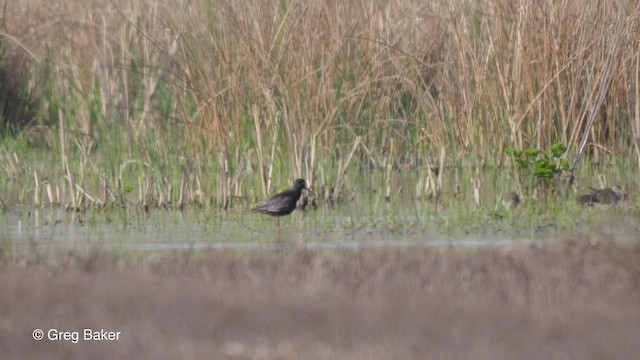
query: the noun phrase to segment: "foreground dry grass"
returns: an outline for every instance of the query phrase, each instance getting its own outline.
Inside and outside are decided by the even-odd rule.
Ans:
[[[603,240],[594,246],[580,241],[562,241],[558,245],[484,250],[436,250],[430,249],[321,252],[293,251],[242,254],[218,252],[206,253],[175,253],[131,261],[98,252],[79,261],[31,266],[6,263],[0,267],[0,347],[3,359],[50,358],[84,359],[117,358],[157,359],[196,358],[321,359],[631,359],[640,354],[640,311],[640,246],[615,246]],[[35,341],[30,336],[34,328],[79,331],[86,328],[122,331],[122,339],[115,342],[71,342]]]

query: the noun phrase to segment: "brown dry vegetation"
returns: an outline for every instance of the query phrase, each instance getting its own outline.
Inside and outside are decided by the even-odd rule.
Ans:
[[[640,158],[637,140],[640,132],[640,3],[631,0],[487,1],[432,0],[208,1],[135,1],[15,0],[4,2],[0,17],[0,136],[0,209],[31,202],[82,208],[87,204],[177,208],[187,204],[228,206],[236,198],[245,205],[299,176],[331,190],[321,195],[334,198],[340,190],[366,183],[356,176],[349,182],[347,169],[356,168],[383,180],[356,194],[363,198],[368,190],[389,194],[403,178],[413,179],[401,188],[417,199],[442,185],[442,174],[455,178],[444,202],[492,183],[494,193],[507,190],[514,179],[494,167],[492,180],[480,178],[486,164],[505,166],[505,147],[546,149],[557,141],[568,145],[567,159],[579,153],[582,140],[592,161]],[[311,358],[386,359],[390,358],[571,359],[634,358],[639,352],[640,248],[568,241],[555,246],[496,250],[397,250],[174,253],[140,257],[100,252],[29,259],[0,258],[0,351],[2,359],[47,358]],[[31,340],[32,329],[80,330],[85,327],[122,331],[123,339],[115,343],[57,343]],[[626,179],[637,190],[636,169],[628,160],[609,180]]]
[[[167,87],[173,121],[184,122],[188,144],[210,151],[247,143],[243,137],[272,134],[276,125],[284,127],[287,147],[304,151],[315,145],[325,155],[328,146],[343,138],[348,145],[359,135],[367,148],[377,153],[390,145],[391,138],[410,145],[420,145],[420,137],[437,148],[458,145],[484,150],[498,144],[550,146],[554,142],[573,143],[592,112],[602,115],[592,141],[609,148],[616,144],[616,132],[629,134],[639,96],[635,91],[639,43],[638,3],[628,1],[535,1],[517,5],[509,1],[379,1],[260,2],[218,1],[190,4],[180,1],[153,3],[132,1],[90,2],[23,0],[7,3],[3,12],[8,61],[16,57],[36,72],[41,71],[47,58],[51,60],[54,96],[45,100],[75,106],[77,113],[71,120],[81,134],[93,135],[94,121],[124,121],[129,127],[128,139],[133,142],[145,138],[168,118],[155,113],[163,87]],[[45,122],[58,123],[58,114],[54,112]],[[115,116],[106,110],[124,108]]]
[[[16,0],[5,3],[2,12],[2,97],[5,121],[17,126],[38,124],[55,128],[42,143],[53,144],[58,158],[50,163],[56,168],[15,170],[25,184],[36,170],[55,187],[60,186],[94,204],[126,197],[125,183],[134,183],[142,205],[176,203],[184,197],[200,205],[212,198],[225,208],[234,197],[246,195],[245,180],[264,195],[297,176],[339,189],[346,167],[390,169],[398,165],[411,168],[434,164],[445,153],[455,162],[504,162],[504,147],[548,149],[555,141],[568,144],[570,157],[579,152],[582,139],[596,162],[604,154],[633,159],[638,153],[635,139],[640,131],[640,95],[638,84],[640,69],[640,5],[633,0],[591,1],[578,0],[514,2],[509,0],[473,1],[276,1],[147,2],[131,1]],[[19,161],[8,151],[4,154],[11,166],[20,169]],[[77,204],[73,195],[58,201]],[[129,170],[143,175],[127,177]],[[117,190],[108,195],[107,186]]]
[[[549,246],[525,246],[506,249],[466,250],[435,250],[421,249],[318,252],[292,251],[236,253],[214,252],[179,252],[133,261],[126,255],[116,256],[97,251],[91,255],[59,257],[34,265],[20,265],[20,261],[6,260],[0,269],[0,347],[3,359],[48,358],[84,359],[121,358],[152,359],[196,358],[267,359],[633,359],[640,353],[640,311],[640,247],[617,245],[601,240],[590,246],[587,242],[568,240]],[[68,343],[31,340],[33,328],[71,330],[88,328],[122,331],[122,340],[110,343]]]

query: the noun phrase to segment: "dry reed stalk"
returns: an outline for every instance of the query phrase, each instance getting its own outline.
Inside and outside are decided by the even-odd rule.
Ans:
[[[61,187],[58,183],[56,186],[56,191],[59,204],[67,204],[67,195],[66,197],[67,191],[67,186],[63,184]]]
[[[100,177],[100,198],[103,204],[106,204],[107,200],[108,188],[107,183],[107,179],[104,177]]]
[[[158,206],[161,208],[166,208],[170,207],[173,203],[172,192],[172,185],[167,179],[164,175],[162,178],[162,185],[158,185],[159,189],[158,190]]]
[[[387,157],[385,160],[386,165],[385,168],[385,180],[384,184],[385,188],[385,200],[390,203],[391,197],[391,186],[392,164],[392,160],[391,160]]]
[[[598,79],[596,88],[594,88],[593,95],[594,102],[587,105],[589,110],[584,132],[576,155],[572,165],[569,186],[573,183],[575,172],[579,163],[583,151],[586,145],[589,131],[591,130],[607,94],[609,90],[614,68],[616,62],[620,61],[619,56],[621,49],[621,40],[626,32],[625,23],[625,19],[627,15],[628,1],[626,1],[618,11],[618,15],[615,20],[613,32],[613,40],[606,49],[605,56],[605,63]]]
[[[49,181],[45,181],[44,183],[46,186],[46,191],[50,205],[52,205],[56,203],[54,198],[51,184]]]
[[[8,167],[7,173],[12,175],[13,176],[17,176],[19,167],[19,163],[17,155],[14,151],[11,155],[7,150],[4,146],[3,146],[6,162],[5,162],[7,169]]]
[[[421,200],[423,197],[424,181],[423,177],[423,173],[421,172],[420,176],[419,176],[415,186],[415,198],[419,200]]]
[[[178,202],[174,202],[173,189],[173,184],[171,183],[167,183],[166,186],[166,196],[165,196],[167,203],[168,201],[167,205],[171,206],[175,203],[176,203],[180,204]]]
[[[439,171],[437,177],[437,186],[438,192],[441,192],[443,188],[444,180],[444,176],[446,169],[446,155],[447,157],[446,149],[442,146],[440,153]]]
[[[144,192],[145,196],[144,200],[143,207],[147,208],[153,204],[155,202],[157,206],[157,197],[154,197],[154,183],[153,178],[150,173],[149,175],[148,172],[145,177],[145,187]]]
[[[123,120],[128,126],[126,127],[128,139],[128,152],[129,158],[133,158],[133,145],[135,142],[135,137],[133,120],[130,113],[130,102],[129,80],[130,76],[127,66],[124,65],[129,63],[125,50],[120,52],[121,76],[120,74],[121,79],[119,83],[122,87],[122,102]],[[122,41],[120,45],[121,49],[128,49],[127,42],[128,40],[125,34],[127,29],[123,28],[121,29],[122,35],[120,41]]]
[[[180,186],[179,193],[178,201],[177,202],[178,208],[182,209],[186,205],[185,202],[184,198],[185,192],[185,185],[186,187],[184,176],[183,176],[181,180]]]
[[[276,147],[277,141],[276,141],[279,129],[280,117],[277,113],[274,117],[273,134],[270,160],[267,175],[267,182],[266,189],[270,192],[272,181],[273,170],[275,161],[276,153]]]
[[[137,201],[138,206],[139,205],[143,205],[144,203],[144,187],[143,183],[142,178],[139,174],[137,177],[138,200]]]
[[[431,158],[427,157],[425,158],[427,170],[427,178],[425,182],[425,192],[429,198],[434,198],[437,203],[439,198],[440,192],[436,180],[439,176],[441,169],[433,165],[432,164],[430,159]],[[433,177],[435,172],[435,178]]]
[[[72,207],[68,207],[67,210],[72,210],[75,212],[79,212],[83,205],[85,201],[85,198],[80,190],[79,189],[75,195],[74,195],[77,200],[77,201],[76,205]]]
[[[474,204],[478,207],[481,205],[481,201],[480,192],[481,184],[479,179],[477,178],[472,178],[471,183],[472,183],[473,195]]]
[[[633,134],[633,142],[636,153],[636,159],[639,169],[640,167],[640,51],[636,51],[635,58],[634,85],[634,116],[630,117],[631,127]]]
[[[253,105],[252,108],[252,113],[254,121],[255,132],[256,132],[257,147],[256,151],[258,159],[259,170],[262,189],[262,194],[265,198],[268,194],[267,187],[267,179],[265,175],[265,170],[263,150],[262,139],[262,134],[261,130],[260,121],[259,110],[257,106]]]
[[[231,178],[229,166],[228,154],[219,151],[218,156],[219,165],[218,170],[218,177],[217,181],[218,185],[218,205],[224,209],[228,208],[230,204],[230,200]]]
[[[604,174],[598,174],[597,177],[598,183],[599,181],[600,189],[604,189],[605,188],[607,184],[606,175]]]
[[[196,184],[193,197],[195,204],[199,207],[203,207],[204,205],[204,195],[201,184],[200,178],[201,177],[196,175],[195,178],[195,182]]]
[[[344,177],[346,171],[356,150],[359,146],[361,141],[361,137],[357,136],[355,140],[353,146],[349,155],[348,156],[344,165],[342,165],[342,161],[339,162],[338,173],[334,190],[332,194],[332,201],[334,202],[338,201],[339,196],[341,187],[343,185]]]
[[[77,192],[80,196],[83,202],[85,198],[91,202],[93,204],[103,205],[101,201],[98,199],[92,196],[80,186],[81,185],[76,184],[76,188]],[[76,209],[80,209],[80,205],[79,203],[77,208],[76,206]]]
[[[460,171],[458,166],[454,167],[453,184],[454,191],[454,196],[457,197],[459,196],[461,192],[460,185]]]
[[[34,206],[39,206],[40,204],[40,185],[37,171],[34,171],[34,188],[33,193],[34,191],[33,197],[34,195],[33,202]]]
[[[62,110],[59,110],[58,115],[59,124],[58,124],[60,148],[62,163],[62,169],[67,172],[65,177],[67,181],[69,186],[68,188],[71,195],[71,203],[66,205],[66,209],[72,209],[77,210],[79,205],[75,190],[76,187],[75,178],[72,173],[68,161],[66,143],[67,139],[65,129],[65,125],[64,118],[62,114]]]
[[[315,136],[311,136],[310,141],[309,150],[310,148],[310,153],[305,159],[305,171],[304,178],[307,179],[309,188],[313,188],[313,182],[315,178],[316,168],[316,140]]]

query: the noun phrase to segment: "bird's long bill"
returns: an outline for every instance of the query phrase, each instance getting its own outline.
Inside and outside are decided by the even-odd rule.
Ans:
[[[305,190],[315,196],[315,193],[309,188],[308,187],[304,188]]]

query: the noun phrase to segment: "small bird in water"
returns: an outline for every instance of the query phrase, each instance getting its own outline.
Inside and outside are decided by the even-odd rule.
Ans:
[[[252,211],[278,217],[278,225],[279,223],[279,217],[287,215],[293,212],[300,197],[303,189],[310,191],[307,186],[305,179],[296,179],[293,188],[274,195],[268,199],[261,202],[255,207],[251,209]]]
[[[619,186],[615,186],[611,188],[599,189],[590,188],[590,191],[586,194],[581,195],[578,197],[578,201],[581,205],[586,206],[592,206],[597,204],[604,205],[616,205],[620,201],[626,198],[626,195]]]

